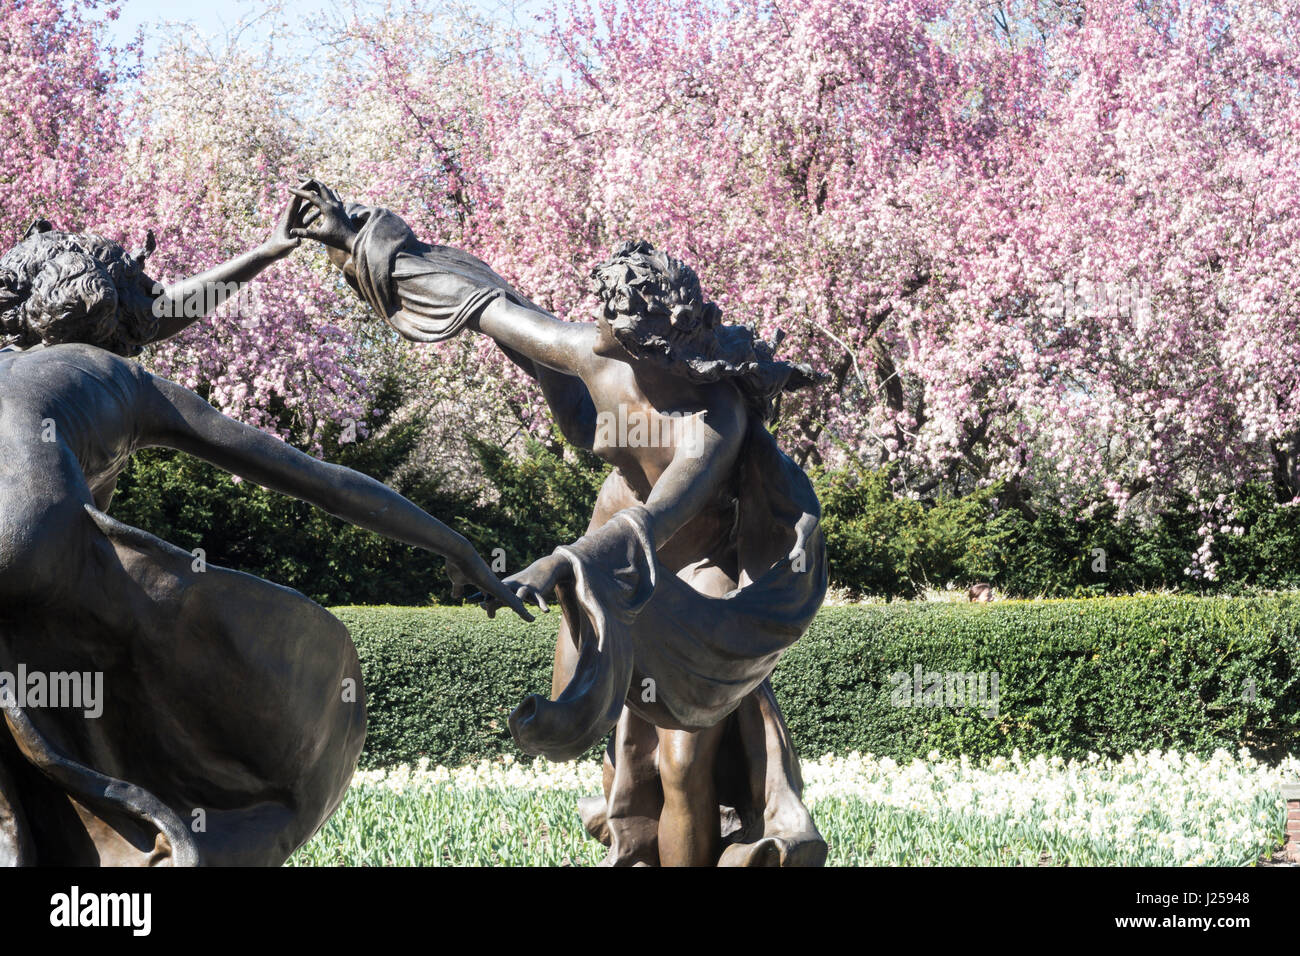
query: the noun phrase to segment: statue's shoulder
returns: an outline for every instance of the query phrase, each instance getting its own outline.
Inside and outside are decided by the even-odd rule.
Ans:
[[[33,361],[55,361],[102,369],[111,369],[116,371],[133,372],[139,368],[138,364],[104,348],[85,343],[62,343],[27,352]]]
[[[6,360],[6,370],[11,376],[45,382],[52,388],[57,384],[61,389],[81,381],[111,386],[124,393],[131,393],[143,382],[153,377],[138,363],[109,351],[89,344],[69,343],[17,352],[11,356],[0,356],[0,360]]]

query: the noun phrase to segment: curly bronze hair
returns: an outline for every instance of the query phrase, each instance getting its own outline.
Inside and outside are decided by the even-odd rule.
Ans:
[[[132,255],[116,243],[94,234],[73,234],[56,231],[47,222],[38,219],[21,242],[0,257],[0,343],[22,347],[76,343],[92,344],[126,357],[135,357],[157,333],[159,321],[154,312],[154,283],[142,272],[144,254]]]
[[[695,271],[643,240],[620,244],[610,259],[591,270],[590,289],[604,303],[604,314],[617,341],[636,358],[654,362],[667,370],[697,383],[731,381],[766,423],[775,417],[777,398],[783,393],[818,384],[825,379],[806,365],[775,360],[774,347],[760,339],[752,326],[723,324],[718,306],[705,300]]]

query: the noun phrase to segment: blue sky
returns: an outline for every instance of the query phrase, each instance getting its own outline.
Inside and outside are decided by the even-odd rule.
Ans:
[[[130,41],[141,27],[146,29],[146,54],[155,52],[159,38],[176,29],[187,29],[196,34],[222,37],[243,19],[249,19],[272,5],[265,0],[204,0],[198,3],[180,3],[161,0],[124,0],[121,17],[109,27],[114,43],[120,45]],[[304,26],[300,34],[303,43],[310,43],[311,27],[335,16],[338,10],[348,10],[354,5],[352,0],[284,0],[280,3],[285,19],[301,21]],[[511,0],[469,0],[469,5],[507,20],[512,5],[534,9],[545,5],[541,0],[528,0],[512,4]],[[186,26],[164,29],[163,24],[173,20]],[[362,0],[361,7],[381,7],[382,3]],[[429,0],[430,5],[437,6],[437,0]]]
[[[132,37],[138,27],[152,28],[166,21],[178,21],[190,24],[197,30],[209,34],[220,35],[244,18],[266,8],[266,4],[260,0],[207,0],[198,4],[169,2],[162,0],[125,0],[119,20],[110,28],[117,42],[124,42]],[[284,4],[287,13],[309,19],[333,8],[334,0],[289,0]]]
[[[161,0],[124,0],[120,18],[109,26],[110,40],[116,45],[123,45],[134,39],[138,30],[145,29],[145,55],[147,59],[157,53],[161,41],[183,31],[191,42],[203,36],[221,39],[244,19],[250,19],[269,6],[264,0],[205,0],[199,3],[180,3]],[[334,0],[287,0],[281,5],[288,17],[319,23],[336,7]],[[303,30],[301,42],[310,43],[308,31]]]

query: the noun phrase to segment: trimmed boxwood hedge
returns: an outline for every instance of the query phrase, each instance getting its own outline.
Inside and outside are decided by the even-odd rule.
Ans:
[[[799,750],[808,757],[857,750],[902,760],[936,751],[944,755],[1053,754],[1069,758],[1170,747],[1202,753],[1245,746],[1268,760],[1300,751],[1300,595],[1250,598],[1142,597],[979,604],[903,604],[823,608],[807,634],[783,657],[773,676],[774,687]],[[490,621],[477,609],[353,607],[334,610],[351,630],[361,657],[368,692],[369,730],[364,767],[429,759],[452,765],[516,750],[507,731],[507,715],[527,693],[548,691],[558,613],[530,625],[502,614]],[[898,706],[898,685],[911,686],[918,663],[924,672],[997,673],[998,698],[995,716],[970,707]]]

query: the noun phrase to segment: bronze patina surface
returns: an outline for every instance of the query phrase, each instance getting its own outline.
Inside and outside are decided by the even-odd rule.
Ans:
[[[344,203],[329,188],[313,183],[295,193],[309,205],[291,234],[321,240],[354,289],[383,319],[412,341],[439,342],[469,328],[489,336],[538,383],[565,438],[612,463],[586,534],[506,580],[518,596],[545,609],[547,596],[556,595],[564,617],[558,641],[550,699],[532,695],[511,714],[510,729],[522,750],[560,760],[576,757],[614,732],[606,751],[604,795],[581,806],[588,831],[611,847],[606,862],[616,865],[821,865],[827,848],[802,802],[798,759],[768,679],[781,653],[803,634],[822,602],[826,588],[825,550],[816,495],[802,470],[781,451],[765,426],[781,393],[815,382],[808,368],[775,360],[770,348],[745,327],[725,325],[689,267],[643,243],[627,243],[591,274],[597,305],[591,322],[563,322],[534,305],[480,260],[460,250],[424,243],[390,210]]]
[[[122,357],[190,322],[154,322],[153,303],[207,292],[205,283],[245,280],[298,244],[287,232],[292,206],[268,244],[220,268],[157,293],[143,276],[140,260],[98,237],[58,233],[42,222],[0,262],[0,307],[12,346],[0,355],[0,675],[8,675],[0,692],[0,865],[278,865],[318,830],[346,793],[365,737],[365,699],[357,653],[342,622],[297,592],[205,561],[106,514],[119,475],[137,449],[153,446],[179,449],[272,490],[303,499],[353,524],[446,556],[452,576],[527,614],[462,537],[385,486],[359,473],[317,460],[265,433],[222,416],[200,397]],[[73,706],[49,694],[55,680],[68,690],[74,677],[97,690]]]

